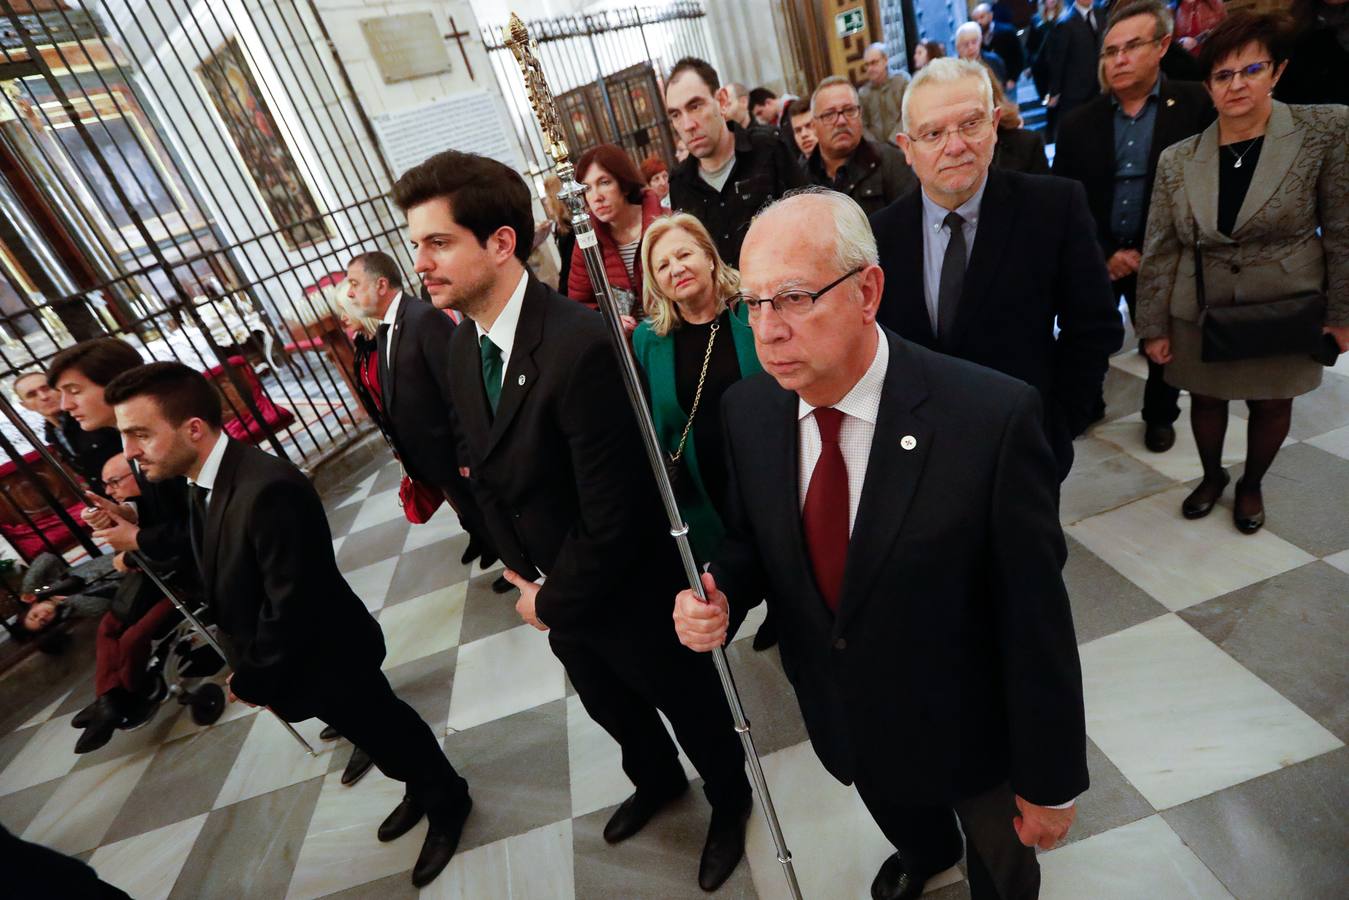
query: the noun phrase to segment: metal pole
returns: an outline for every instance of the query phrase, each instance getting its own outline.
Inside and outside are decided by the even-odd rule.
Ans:
[[[86,497],[86,488],[78,483],[66,469],[62,467],[28,424],[15,410],[4,392],[0,391],[0,411],[10,420],[23,436],[83,501],[87,506],[91,506]],[[139,552],[127,551],[128,555],[165,595],[202,639],[218,653],[222,661],[229,661],[223,647],[216,638],[154,570]],[[268,708],[283,726],[311,756],[318,756],[305,738],[298,733],[291,724]],[[82,528],[75,532],[78,536],[82,536]]]
[[[561,134],[551,93],[523,22],[513,13],[510,20],[508,45],[519,63],[531,103],[557,165],[557,174],[564,185],[560,197],[569,207],[578,246],[582,248],[586,269],[604,313],[629,399],[638,419],[639,429],[670,523],[670,535],[675,539],[690,588],[701,601],[707,600],[688,538],[688,526],[684,523],[664,464],[663,453],[645,397],[640,375],[623,328],[583,196],[583,188],[574,181],[573,167]],[[749,765],[751,777],[793,899],[802,900],[790,852],[787,848],[738,692],[723,648],[712,650],[714,663]]]

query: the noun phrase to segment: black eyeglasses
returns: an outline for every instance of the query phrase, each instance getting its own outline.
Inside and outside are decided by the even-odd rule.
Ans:
[[[1159,42],[1162,38],[1156,38],[1149,40],[1133,39],[1120,46],[1112,46],[1101,49],[1100,58],[1107,60],[1112,60],[1124,53],[1131,56],[1142,48]]]
[[[851,105],[838,109],[825,111],[815,115],[815,119],[832,126],[841,117],[850,121],[855,121],[861,116],[861,107],[856,105]]]
[[[1239,75],[1246,81],[1256,78],[1273,66],[1273,60],[1263,60],[1235,69],[1225,69],[1213,71],[1209,78],[1214,84],[1226,87],[1232,83],[1235,77]]]
[[[782,316],[789,318],[804,316],[820,297],[849,278],[864,270],[867,266],[858,266],[817,291],[811,291],[796,289],[781,292],[769,298],[760,298],[741,292],[734,295],[730,298],[731,305],[747,307],[749,318],[754,319],[760,314],[762,304],[769,304]]]

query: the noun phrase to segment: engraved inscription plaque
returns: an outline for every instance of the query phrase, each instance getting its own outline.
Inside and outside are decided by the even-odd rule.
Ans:
[[[431,12],[419,12],[360,20],[360,24],[376,64],[385,82],[390,83],[451,71],[452,66],[448,50]]]

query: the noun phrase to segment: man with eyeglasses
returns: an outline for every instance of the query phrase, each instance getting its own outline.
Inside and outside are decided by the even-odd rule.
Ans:
[[[907,76],[902,73],[891,74],[885,44],[876,42],[867,47],[863,59],[866,81],[859,89],[863,125],[872,137],[887,143],[893,143],[899,129],[903,94],[908,84]]]
[[[722,402],[729,479],[726,539],[703,580],[709,603],[684,590],[675,599],[675,630],[686,647],[703,653],[723,644],[763,597],[778,623],[782,664],[795,690],[815,753],[833,777],[853,785],[896,852],[883,862],[870,888],[875,900],[917,899],[929,879],[966,857],[973,900],[1034,898],[1041,882],[1034,848],[1050,849],[1067,834],[1088,781],[1080,665],[1061,567],[1067,554],[1057,515],[1055,463],[1041,431],[1037,392],[1012,378],[918,347],[876,324],[889,281],[864,213],[852,199],[821,187],[782,199],[755,218],[743,247],[739,304],[745,306],[764,373],[730,387]]]
[[[1108,90],[1061,120],[1053,173],[1077,180],[1085,187],[1115,296],[1123,295],[1133,316],[1136,306],[1137,277],[1157,162],[1163,149],[1206,128],[1216,115],[1203,85],[1168,79],[1161,71],[1162,60],[1171,44],[1171,13],[1157,0],[1131,0],[1116,7],[1108,25],[1101,52],[1102,78]],[[1174,445],[1179,391],[1165,382],[1161,366],[1149,361],[1142,413],[1145,445],[1151,452],[1164,452]]]
[[[831,76],[821,81],[812,95],[810,105],[817,144],[807,163],[810,178],[815,184],[827,187],[850,196],[869,214],[880,210],[917,184],[916,180],[902,153],[891,144],[863,136],[862,109],[857,89],[843,76]]]
[[[1095,417],[1110,356],[1122,343],[1123,328],[1082,186],[1069,180],[990,168],[1000,112],[993,104],[991,85],[980,63],[946,58],[931,62],[915,76],[905,97],[900,142],[922,186],[872,217],[888,286],[878,315],[881,323],[918,344],[1009,374],[1037,388],[1043,401],[1044,423],[1061,479],[1066,477],[1073,460],[1072,441]]]

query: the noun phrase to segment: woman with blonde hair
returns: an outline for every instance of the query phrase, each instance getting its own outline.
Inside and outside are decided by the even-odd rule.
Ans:
[[[379,369],[376,334],[382,319],[366,314],[349,295],[350,283],[344,280],[336,289],[332,301],[340,323],[352,339],[354,353],[351,376],[351,383],[355,386],[358,399],[372,422],[381,423],[382,396],[379,380]]]
[[[750,326],[744,317],[729,308],[729,301],[739,290],[739,273],[721,259],[707,230],[694,216],[682,213],[654,219],[644,235],[641,251],[646,317],[633,332],[633,350],[645,377],[652,415],[685,522],[690,526],[689,539],[698,563],[709,562],[725,532],[722,519],[727,493],[727,474],[724,462],[720,404],[724,392],[740,379],[761,371]],[[764,628],[755,639],[756,649],[772,645]]]

